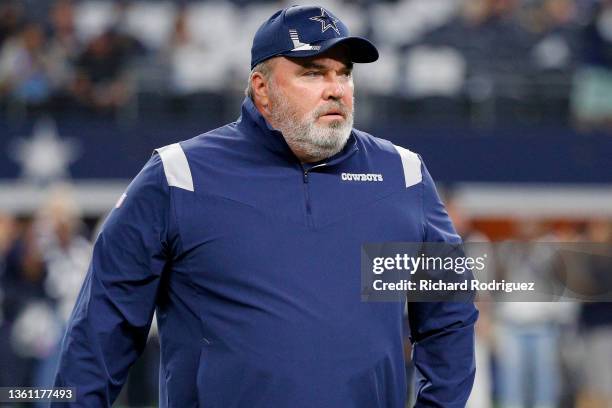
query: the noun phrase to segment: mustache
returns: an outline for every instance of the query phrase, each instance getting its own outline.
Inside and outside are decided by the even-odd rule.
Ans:
[[[350,112],[348,108],[340,101],[334,101],[326,104],[316,109],[313,114],[314,118],[318,118],[331,112],[338,113],[345,118],[349,117]]]

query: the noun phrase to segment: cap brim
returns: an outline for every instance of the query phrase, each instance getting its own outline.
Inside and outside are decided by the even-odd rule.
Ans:
[[[346,46],[349,53],[350,60],[355,63],[370,63],[376,61],[379,57],[378,49],[367,39],[360,37],[343,37],[341,38],[335,38],[313,44],[312,45],[320,46],[320,48],[316,50],[308,50],[290,51],[279,54],[288,57],[294,57],[296,58],[313,56],[321,54],[334,47],[340,45]]]

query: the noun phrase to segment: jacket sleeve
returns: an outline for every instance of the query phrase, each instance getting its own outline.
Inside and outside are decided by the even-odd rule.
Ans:
[[[408,302],[408,315],[413,347],[413,361],[415,366],[416,394],[416,408],[427,407],[461,408],[465,406],[473,385],[475,373],[474,346],[474,325],[479,314],[472,302]],[[424,231],[424,241],[456,244],[461,242],[439,197],[432,179],[424,165],[422,165],[423,192]]]
[[[125,193],[107,218],[96,241],[90,266],[68,324],[61,348],[60,360],[55,380],[55,387],[76,387],[76,402],[68,404],[54,403],[51,407],[111,407],[126,379],[128,370],[142,352],[145,346],[154,310],[159,283],[171,245],[170,235],[170,194],[159,155],[155,154],[131,183]]]

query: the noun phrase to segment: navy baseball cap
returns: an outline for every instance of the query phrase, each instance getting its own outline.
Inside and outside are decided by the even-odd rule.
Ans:
[[[367,63],[376,61],[378,57],[378,52],[375,46],[369,41],[363,37],[350,36],[349,30],[346,25],[325,8],[317,6],[291,6],[277,12],[261,25],[254,37],[251,52],[251,69],[259,63],[275,56],[302,57],[308,57],[322,53],[336,45],[343,44],[347,47],[351,61],[358,63]]]

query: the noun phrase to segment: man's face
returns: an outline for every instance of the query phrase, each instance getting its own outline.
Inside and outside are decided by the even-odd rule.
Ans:
[[[352,129],[353,121],[353,93],[352,66],[343,48],[337,47],[325,53],[311,58],[288,58],[280,57],[273,61],[272,73],[268,86],[270,120],[272,125],[282,132],[289,145],[303,161],[318,161],[334,155],[344,147]]]

